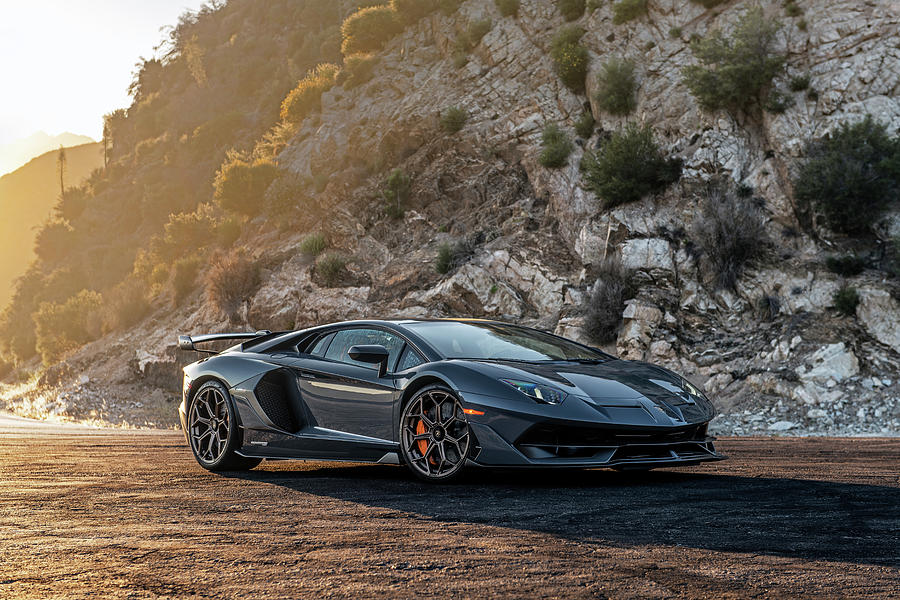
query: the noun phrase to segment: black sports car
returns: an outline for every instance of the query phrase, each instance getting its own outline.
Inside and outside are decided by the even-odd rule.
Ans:
[[[610,467],[618,469],[647,469],[721,459],[706,431],[715,409],[700,389],[676,374],[648,363],[624,361],[593,348],[535,329],[492,321],[460,320],[407,320],[342,322],[299,331],[179,336],[179,348],[213,354],[185,367],[180,418],[190,446],[200,466],[212,470],[249,469],[264,459],[305,459],[404,464],[417,476],[428,481],[448,481],[468,465],[499,467]],[[247,340],[220,353],[196,348],[197,343],[239,339]]]

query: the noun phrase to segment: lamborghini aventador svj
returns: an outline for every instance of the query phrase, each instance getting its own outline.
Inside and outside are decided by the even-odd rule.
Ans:
[[[461,320],[378,320],[343,322],[297,331],[179,336],[179,348],[209,355],[185,367],[180,418],[190,447],[200,466],[212,470],[250,469],[265,459],[304,459],[405,464],[416,476],[429,481],[449,481],[469,466],[646,469],[721,460],[706,429],[715,412],[704,393],[684,378],[652,364],[622,360],[593,348],[538,330],[500,322]],[[217,353],[197,345],[226,339],[244,342]]]

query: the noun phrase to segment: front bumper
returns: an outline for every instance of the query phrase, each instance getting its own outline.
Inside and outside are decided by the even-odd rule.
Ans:
[[[477,440],[476,454],[472,458],[475,463],[486,466],[559,467],[585,468],[590,467],[609,467],[619,469],[642,469],[669,466],[686,466],[701,462],[722,460],[726,457],[715,450],[715,438],[707,436],[707,426],[712,414],[697,414],[694,419],[674,418],[639,403],[632,407],[595,407],[577,398],[565,400],[568,405],[553,406],[524,404],[512,407],[507,403],[497,403],[494,398],[463,393],[466,404],[484,412],[483,416],[469,417],[469,424]]]

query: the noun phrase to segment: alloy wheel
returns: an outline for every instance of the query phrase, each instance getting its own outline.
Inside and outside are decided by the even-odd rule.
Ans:
[[[471,437],[468,424],[459,401],[451,392],[440,389],[429,389],[414,398],[405,408],[401,425],[402,448],[408,463],[416,473],[427,479],[445,479],[450,477],[462,468],[469,453]]]
[[[192,404],[189,422],[191,444],[198,459],[208,464],[214,463],[221,457],[228,445],[230,433],[230,417],[225,397],[214,387],[209,387],[200,391]]]

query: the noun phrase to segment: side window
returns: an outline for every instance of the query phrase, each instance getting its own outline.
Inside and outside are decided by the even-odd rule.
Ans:
[[[407,344],[400,358],[397,368],[397,372],[401,372],[424,363],[426,361],[419,355],[420,354]]]
[[[309,354],[320,357],[324,355],[326,350],[335,334],[331,333],[322,336],[316,340],[307,352]]]
[[[405,342],[402,338],[383,330],[355,328],[342,330],[335,333],[325,355],[326,358],[360,366],[366,368],[377,369],[376,365],[356,361],[350,358],[348,353],[350,348],[355,345],[378,344],[384,346],[389,352],[388,366],[394,364]]]

